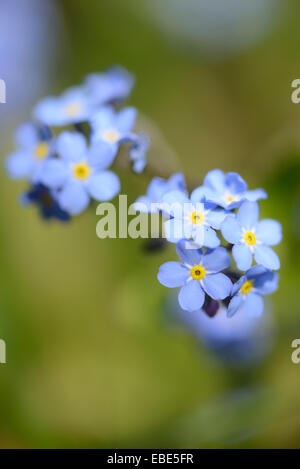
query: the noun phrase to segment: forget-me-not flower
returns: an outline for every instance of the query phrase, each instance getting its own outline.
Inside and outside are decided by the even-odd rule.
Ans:
[[[255,201],[267,198],[267,194],[263,189],[249,190],[247,184],[238,173],[230,172],[226,174],[222,171],[217,169],[208,172],[204,180],[204,185],[195,190],[199,197],[203,197],[208,201],[213,202],[222,207],[229,210],[239,207],[244,200]]]
[[[177,262],[167,262],[160,267],[157,278],[162,285],[170,288],[181,287],[178,298],[180,306],[185,310],[190,311],[198,311],[202,306],[205,299],[205,293],[215,300],[221,300],[229,296],[232,288],[232,283],[230,279],[220,271],[227,268],[230,263],[230,257],[225,248],[219,247],[213,250],[209,250],[204,254],[201,248],[196,249],[194,244],[187,240],[183,239],[176,246],[178,255],[183,263]]]
[[[57,196],[57,200],[61,208],[72,215],[76,215],[82,212],[88,205],[91,198],[100,201],[107,201],[112,199],[120,190],[120,182],[118,176],[111,171],[106,170],[112,162],[110,157],[102,154],[97,142],[94,142],[88,149],[86,141],[82,134],[76,132],[64,131],[57,139],[56,149],[60,158],[51,158],[46,162],[41,175],[41,182],[48,187],[52,189],[59,189]]]
[[[182,191],[184,194],[186,191],[186,184],[184,176],[182,173],[175,173],[166,180],[162,178],[158,177],[154,177],[147,188],[146,195],[139,197],[134,204],[135,210],[148,213],[156,213],[162,209],[162,204],[163,196],[167,193],[174,190]]]
[[[277,290],[278,286],[278,274],[271,271],[260,265],[256,265],[248,270],[245,275],[240,278],[233,286],[231,293],[233,297],[229,303],[227,315],[231,317],[240,309],[246,310],[249,315],[256,316],[260,316],[263,310],[264,305],[261,295],[271,294]]]
[[[45,160],[53,153],[54,141],[52,140],[45,140],[41,134],[41,131],[34,125],[28,122],[26,122],[19,126],[16,132],[15,138],[18,149],[6,158],[5,165],[6,169],[10,177],[14,179],[21,179],[26,178],[33,182],[37,182]]]
[[[269,246],[277,245],[282,239],[281,225],[278,221],[269,219],[258,221],[259,211],[257,202],[251,202],[245,201],[241,206],[236,215],[231,214],[222,222],[221,230],[224,237],[228,242],[233,244],[232,253],[237,265],[240,270],[247,270],[251,267],[253,254],[257,264],[261,264],[265,267],[272,270],[278,270],[280,266],[280,262],[278,256]]]
[[[125,100],[130,94],[134,85],[134,76],[122,67],[117,66],[109,68],[106,72],[100,73],[94,73],[87,76],[85,82],[88,93],[92,96],[94,101],[101,105],[118,102]]]
[[[73,87],[67,90],[60,96],[52,96],[42,99],[36,106],[34,110],[34,117],[40,122],[49,126],[64,126],[79,123],[86,121],[90,118],[95,107],[95,104],[83,86],[76,86],[78,87]]]
[[[131,141],[130,133],[136,118],[136,110],[131,107],[127,107],[117,113],[111,106],[103,106],[92,116],[91,120],[92,136],[91,135],[92,142],[97,142],[99,148],[102,154],[113,159],[117,154],[120,143],[127,141]]]
[[[205,246],[210,248],[214,248],[220,245],[220,240],[214,229],[219,229],[227,214],[223,209],[215,209],[216,205],[211,203],[203,202],[199,202],[198,194],[194,192],[191,195],[191,199],[184,193],[180,191],[171,191],[163,196],[163,211],[172,217],[164,223],[164,227],[167,240],[171,242],[177,242],[183,238],[191,238],[201,246]]]

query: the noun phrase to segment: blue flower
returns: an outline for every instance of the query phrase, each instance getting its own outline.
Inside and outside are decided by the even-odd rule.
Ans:
[[[230,172],[226,174],[223,171],[216,169],[209,172],[204,179],[204,185],[195,190],[199,197],[205,197],[206,200],[213,202],[222,207],[229,210],[239,207],[244,200],[255,201],[267,198],[266,192],[262,189],[258,189],[249,191],[246,183],[241,176],[237,173]]]
[[[132,165],[133,171],[139,174],[145,169],[147,162],[147,157],[146,157],[150,144],[148,136],[144,134],[139,135],[135,134],[131,134],[131,135],[127,137],[126,141],[132,144],[131,145],[129,151],[129,155]]]
[[[132,137],[130,132],[135,122],[136,116],[136,111],[133,107],[128,107],[119,112],[114,111],[113,107],[104,106],[94,114],[90,121],[92,129],[92,142],[97,142],[100,152],[113,159],[114,159],[118,151],[120,143],[127,141],[132,142]]]
[[[260,265],[256,265],[248,270],[244,276],[243,276],[233,285],[232,292],[233,297],[229,304],[227,313],[229,317],[233,316],[237,311],[242,309],[252,316],[260,316],[263,310],[263,300],[260,295],[270,294],[277,290],[279,275],[273,272]]]
[[[122,67],[113,67],[102,73],[95,73],[87,76],[85,82],[88,93],[92,96],[94,101],[101,105],[123,101],[130,95],[134,84],[134,77]]]
[[[55,191],[51,191],[47,188],[41,184],[37,184],[32,186],[29,190],[22,195],[21,199],[21,203],[24,205],[34,204],[38,206],[42,217],[46,219],[54,218],[58,219],[62,221],[69,221],[70,217],[68,213],[61,209],[57,202],[56,197]]]
[[[222,222],[221,230],[224,237],[228,242],[233,244],[232,253],[237,265],[240,270],[247,270],[251,267],[253,254],[257,264],[260,264],[269,269],[274,270],[278,270],[280,266],[280,262],[278,256],[269,246],[276,245],[281,241],[282,237],[281,226],[279,222],[269,219],[258,221],[259,211],[257,202],[243,202],[236,216],[231,214]]]
[[[186,185],[184,175],[181,173],[174,173],[168,180],[158,177],[154,177],[150,183],[147,189],[146,195],[139,197],[136,201],[134,205],[136,210],[143,212],[152,213],[158,212],[162,208],[162,204],[163,196],[167,193],[171,191],[176,190],[184,192],[186,191]]]
[[[111,158],[102,154],[97,142],[93,143],[88,149],[86,141],[82,134],[76,132],[64,131],[57,139],[57,152],[60,158],[51,158],[46,161],[41,176],[40,181],[46,186],[52,189],[59,189],[57,196],[58,202],[61,208],[72,215],[76,215],[82,212],[88,205],[91,198],[100,201],[107,201],[112,199],[120,190],[120,181],[116,174],[110,171],[104,170],[111,165]]]
[[[205,246],[210,248],[214,248],[220,245],[220,240],[214,229],[219,229],[227,214],[223,209],[215,209],[216,205],[211,203],[199,202],[197,194],[193,192],[190,200],[187,195],[180,191],[171,191],[163,196],[163,211],[172,217],[164,223],[164,227],[167,240],[171,242],[177,242],[181,239],[186,238],[192,238],[201,246]]]
[[[53,152],[54,142],[50,140],[45,140],[40,129],[27,121],[19,126],[16,132],[15,138],[18,148],[15,152],[8,156],[5,162],[6,169],[10,177],[14,179],[21,179],[25,178],[30,180],[33,182],[37,182],[45,161]]]
[[[84,87],[77,86],[69,89],[59,96],[53,96],[45,98],[38,103],[34,110],[34,117],[40,122],[49,126],[64,126],[83,122],[88,120],[92,114],[95,104],[88,95]]]
[[[228,267],[230,263],[230,257],[225,248],[219,247],[214,250],[209,250],[204,254],[202,249],[196,247],[192,242],[183,239],[176,245],[177,253],[183,263],[177,262],[167,262],[160,267],[157,278],[162,285],[170,288],[181,287],[178,298],[180,306],[185,310],[190,311],[197,311],[202,307],[205,297],[205,293],[215,300],[220,300],[229,296],[232,288],[232,283],[230,279],[220,271]]]

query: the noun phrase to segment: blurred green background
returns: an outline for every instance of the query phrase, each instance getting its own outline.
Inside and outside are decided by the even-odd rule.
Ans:
[[[273,351],[257,367],[232,369],[212,359],[210,352],[183,329],[169,328],[161,311],[167,292],[156,280],[156,273],[162,262],[175,259],[174,247],[146,254],[141,240],[101,240],[96,237],[97,214],[92,209],[66,225],[42,222],[34,209],[21,209],[17,199],[26,184],[9,181],[2,170],[0,206],[1,219],[0,306],[0,337],[7,343],[7,364],[0,364],[0,447],[172,447],[269,447],[300,447],[300,366],[291,362],[291,340],[300,337],[299,281],[300,241],[300,106],[291,102],[291,81],[300,77],[299,26],[300,4],[295,0],[274,1],[267,13],[262,33],[242,47],[224,51],[226,38],[239,42],[236,30],[246,31],[238,16],[212,52],[207,43],[222,29],[239,2],[229,2],[224,25],[221,16],[216,24],[212,23],[205,47],[201,38],[189,36],[190,29],[176,34],[177,19],[171,32],[161,21],[157,2],[134,0],[64,0],[56,4],[57,23],[48,34],[57,38],[51,69],[51,79],[26,107],[14,114],[14,124],[29,116],[32,104],[43,95],[60,93],[64,88],[80,82],[86,74],[119,64],[136,74],[136,85],[130,101],[148,120],[154,144],[149,154],[149,169],[142,177],[121,172],[122,193],[128,193],[130,202],[144,192],[153,172],[158,171],[166,153],[171,160],[170,171],[181,170],[200,185],[207,170],[217,168],[241,173],[251,188],[265,187],[270,199],[261,203],[261,216],[275,217],[283,224],[284,241],[277,250],[282,260],[280,288],[270,299],[276,332]],[[13,124],[6,126],[1,136],[1,152],[3,159],[13,148]],[[167,16],[171,22],[180,12],[169,2]],[[41,60],[47,62],[47,40],[43,38]],[[38,74],[40,65],[27,63],[31,73]],[[17,29],[14,33],[21,45],[23,39]]]

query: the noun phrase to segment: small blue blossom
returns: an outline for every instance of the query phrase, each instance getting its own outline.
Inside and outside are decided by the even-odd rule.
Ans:
[[[135,122],[136,116],[136,111],[134,108],[130,107],[125,108],[119,112],[116,112],[112,107],[104,106],[94,114],[91,119],[92,137],[91,136],[92,142],[97,142],[99,150],[106,157],[114,159],[118,151],[120,143],[128,141],[132,142],[131,130]]]
[[[116,174],[111,171],[106,170],[111,164],[111,158],[107,155],[102,154],[97,142],[94,142],[88,149],[86,141],[82,134],[76,132],[64,131],[57,139],[57,152],[60,158],[51,158],[46,162],[40,179],[43,184],[51,189],[58,189],[57,200],[61,208],[72,215],[76,215],[85,210],[92,198],[98,201],[107,201],[112,199],[120,190],[120,181]]]
[[[85,82],[88,93],[92,96],[94,101],[101,105],[119,102],[127,99],[131,92],[135,82],[133,75],[123,68],[119,66],[109,68],[108,70],[102,73],[94,73],[87,76]]]
[[[40,129],[27,121],[19,126],[16,132],[15,138],[18,149],[6,158],[5,165],[6,169],[10,177],[14,179],[21,179],[26,178],[33,182],[37,182],[46,159],[53,153],[54,141],[49,140],[45,140]]]
[[[158,177],[154,177],[147,188],[146,195],[139,197],[136,201],[134,205],[136,210],[139,211],[149,213],[156,213],[162,208],[162,204],[163,196],[167,193],[171,191],[176,190],[186,193],[186,184],[184,176],[182,173],[174,173],[168,180]]]
[[[61,209],[57,202],[56,197],[55,191],[51,191],[47,188],[41,184],[37,184],[32,186],[29,190],[22,195],[21,200],[22,205],[26,206],[32,204],[37,205],[40,211],[41,215],[44,219],[48,219],[55,218],[61,221],[69,221],[70,217],[68,213]]]
[[[233,286],[231,293],[233,297],[229,304],[227,313],[229,317],[233,316],[236,312],[242,309],[246,311],[249,315],[256,316],[260,316],[263,310],[263,300],[260,295],[270,294],[276,291],[278,287],[278,283],[279,275],[273,272],[260,265],[256,265],[248,270],[245,275],[240,278]]]
[[[83,86],[78,86],[69,89],[59,96],[54,96],[46,97],[38,103],[34,110],[34,118],[45,125],[52,126],[64,126],[79,123],[86,121],[90,118],[95,107],[95,104]]]
[[[244,200],[254,201],[267,198],[266,192],[262,189],[258,189],[249,191],[246,183],[238,173],[230,172],[226,174],[223,171],[216,169],[209,172],[204,179],[204,185],[195,190],[199,197],[205,198],[207,201],[211,201],[228,210],[231,210],[240,206]]]
[[[214,229],[219,229],[227,214],[223,209],[215,209],[216,205],[211,203],[203,202],[199,202],[198,194],[194,192],[191,195],[191,199],[184,193],[180,191],[171,191],[163,196],[163,212],[169,214],[171,218],[164,223],[164,227],[167,240],[171,242],[177,242],[183,238],[191,238],[201,246],[205,246],[210,248],[214,248],[220,245],[220,240]]]
[[[260,264],[269,269],[277,271],[280,267],[280,262],[278,256],[269,246],[278,245],[282,238],[281,226],[279,222],[269,219],[258,221],[259,211],[257,202],[247,202],[242,203],[236,216],[232,214],[227,217],[222,224],[221,229],[223,235],[226,240],[233,245],[232,253],[237,265],[240,270],[247,270],[251,267],[253,254],[257,264]]]
[[[183,263],[177,262],[167,262],[160,267],[157,278],[161,284],[169,288],[181,287],[178,298],[181,308],[188,311],[198,311],[202,306],[205,299],[205,293],[215,300],[220,300],[229,296],[232,288],[232,283],[230,279],[220,271],[227,268],[230,263],[230,257],[225,248],[219,247],[213,250],[209,250],[204,254],[202,249],[198,248],[190,241],[183,239],[176,245],[177,253]]]

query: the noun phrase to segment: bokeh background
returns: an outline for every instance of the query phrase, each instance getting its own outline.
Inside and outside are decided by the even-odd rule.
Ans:
[[[128,193],[130,202],[143,193],[153,173],[181,170],[199,184],[208,170],[218,167],[226,171],[239,171],[251,188],[265,187],[270,199],[261,203],[261,215],[279,219],[284,228],[284,241],[277,250],[282,260],[280,288],[267,303],[264,318],[256,324],[223,324],[221,318],[193,324],[176,311],[173,300],[155,278],[158,267],[165,261],[175,259],[175,248],[147,251],[143,240],[98,240],[95,231],[97,218],[94,209],[64,225],[42,221],[34,209],[22,209],[17,200],[26,184],[9,181],[2,169],[0,192],[0,337],[7,343],[7,363],[0,365],[0,447],[104,447],[209,448],[219,447],[260,448],[300,447],[300,366],[291,362],[291,341],[300,337],[299,283],[300,239],[300,106],[291,102],[291,81],[300,77],[299,25],[300,5],[297,0],[84,0],[0,0],[0,77],[7,83],[7,104],[0,104],[0,142],[2,160],[13,148],[14,127],[30,114],[32,106],[41,96],[61,93],[66,87],[80,82],[86,74],[120,63],[136,75],[136,84],[130,103],[138,108],[153,142],[149,157],[149,169],[141,176],[121,172],[123,193]]]

